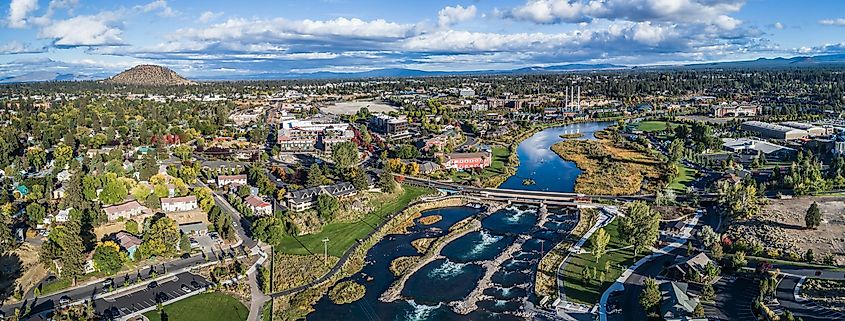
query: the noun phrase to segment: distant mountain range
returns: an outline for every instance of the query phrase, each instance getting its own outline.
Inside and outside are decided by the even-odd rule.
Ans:
[[[547,66],[537,66],[506,70],[443,71],[426,71],[413,69],[395,68],[379,69],[361,72],[316,72],[310,73],[272,72],[247,75],[199,77],[192,80],[220,81],[247,80],[323,79],[382,78],[393,78],[462,75],[508,75],[531,74],[545,74],[580,71],[634,70],[687,69],[752,69],[789,68],[834,67],[845,67],[845,53],[836,55],[806,56],[787,58],[762,58],[754,60],[673,65],[639,66],[628,66],[612,64],[567,64]],[[47,81],[71,81],[94,80],[103,78],[101,73],[93,75],[62,73],[47,71],[36,71],[8,77],[0,78],[0,83],[13,83]],[[144,74],[131,69],[129,74],[120,75],[110,78],[111,80],[133,78],[137,81],[144,77],[136,78],[132,74],[143,75],[150,71],[155,71],[151,74],[162,79],[152,81],[148,84],[187,84],[192,82],[174,73],[167,68],[147,65],[142,68]]]

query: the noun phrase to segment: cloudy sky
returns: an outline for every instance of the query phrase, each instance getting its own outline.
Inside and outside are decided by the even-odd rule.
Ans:
[[[327,71],[348,72],[385,68],[408,68],[430,70],[508,69],[527,66],[572,63],[612,63],[628,65],[668,64],[840,53],[845,53],[845,0],[827,0],[466,0],[383,1],[371,0],[140,0],[6,0],[0,31],[0,78],[36,71],[57,71],[80,74],[108,74],[142,63],[164,64],[190,77],[207,78],[271,73]]]

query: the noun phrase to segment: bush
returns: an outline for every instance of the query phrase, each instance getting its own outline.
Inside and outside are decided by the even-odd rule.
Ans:
[[[329,292],[329,298],[336,304],[346,304],[354,302],[360,300],[364,296],[366,292],[366,288],[364,286],[353,281],[344,281],[346,282],[341,282],[334,286]]]

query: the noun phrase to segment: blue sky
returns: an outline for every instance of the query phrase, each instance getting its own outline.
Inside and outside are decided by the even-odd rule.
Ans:
[[[37,70],[86,75],[107,75],[141,63],[163,64],[191,77],[209,78],[274,73],[326,71],[352,72],[383,68],[407,68],[427,70],[451,70],[506,69],[537,65],[573,63],[612,63],[628,65],[667,64],[845,53],[845,1],[833,0],[796,1],[790,0],[519,0],[434,1],[320,0],[298,1],[147,0],[138,1],[60,0],[6,0],[0,25],[0,77],[16,76]]]

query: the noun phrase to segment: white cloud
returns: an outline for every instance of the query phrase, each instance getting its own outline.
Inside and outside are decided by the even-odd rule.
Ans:
[[[744,4],[744,0],[529,0],[524,4],[501,14],[508,18],[542,24],[561,23],[579,23],[596,19],[618,20],[640,22],[662,22],[693,23],[713,25],[726,30],[731,30],[737,27],[742,21],[727,15],[739,11]]]
[[[71,47],[78,46],[89,46],[120,45],[124,43],[121,38],[122,30],[115,25],[122,15],[114,12],[103,12],[96,15],[82,15],[63,20],[55,21],[41,29],[39,33],[39,38],[52,39],[55,46]]]
[[[784,25],[780,22],[777,22],[772,26],[776,29],[780,30],[784,29]]]
[[[163,17],[170,17],[174,16],[178,13],[169,6],[166,0],[156,0],[145,5],[140,5],[135,7],[136,10],[140,10],[144,12],[150,12],[160,10],[157,14]]]
[[[13,41],[0,45],[0,54],[18,54],[31,53],[35,53],[44,52],[43,48],[33,48],[26,44],[24,44],[14,39]]]
[[[207,23],[210,21],[222,16],[222,12],[217,13],[210,11],[205,11],[199,16],[198,21],[202,23]]]
[[[9,5],[8,26],[12,28],[22,28],[26,27],[28,15],[33,11],[37,10],[38,6],[38,0],[12,0]]]
[[[341,17],[331,20],[289,20],[281,18],[266,20],[230,19],[224,22],[200,29],[189,28],[180,30],[173,34],[172,38],[206,41],[240,40],[246,42],[275,42],[293,39],[312,41],[349,38],[358,40],[369,39],[380,39],[403,38],[415,32],[415,25],[394,23],[381,19],[366,21],[355,18],[350,19]]]
[[[453,25],[457,23],[466,21],[470,20],[475,17],[477,12],[477,8],[473,5],[466,7],[460,5],[454,7],[450,6],[445,7],[438,12],[438,23],[440,27],[447,27]]]
[[[824,19],[819,21],[819,23],[823,25],[838,26],[845,26],[845,18],[839,18],[835,19]]]

